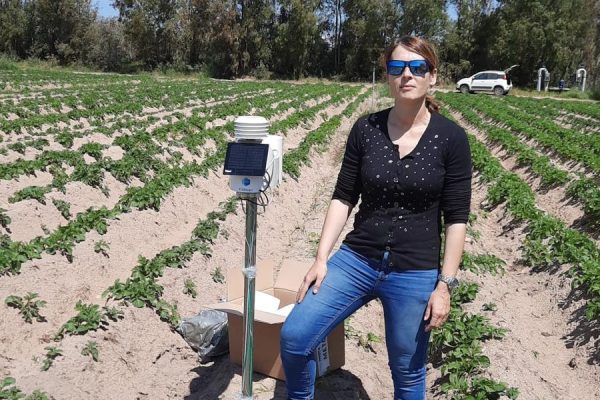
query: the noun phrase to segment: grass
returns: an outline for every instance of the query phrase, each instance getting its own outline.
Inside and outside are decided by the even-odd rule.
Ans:
[[[600,100],[600,90],[596,90],[586,89],[586,91],[582,92],[576,89],[572,89],[568,91],[561,93],[554,91],[550,91],[546,92],[542,91],[538,92],[537,90],[518,88],[514,88],[510,90],[510,95],[518,96],[531,97],[544,97],[558,99],[568,99],[595,100]]]

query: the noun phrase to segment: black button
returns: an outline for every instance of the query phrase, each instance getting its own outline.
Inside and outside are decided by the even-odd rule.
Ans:
[[[389,251],[391,249],[390,246],[386,246],[385,249],[387,251]]]

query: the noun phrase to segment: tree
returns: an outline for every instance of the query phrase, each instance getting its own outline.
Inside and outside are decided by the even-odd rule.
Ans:
[[[348,79],[369,79],[374,65],[378,66],[378,71],[382,71],[381,56],[394,37],[399,18],[395,5],[390,0],[348,0],[344,2],[346,18],[342,26],[342,56],[344,63],[345,74]]]
[[[493,2],[490,0],[452,0],[450,3],[456,11],[456,20],[449,23],[447,32],[440,46],[440,58],[442,62],[440,74],[442,78],[455,80],[473,73],[474,59],[482,48],[482,44],[476,42],[476,32],[484,30],[486,26],[484,23],[492,11]],[[489,32],[494,29],[487,27]]]
[[[333,73],[337,75],[340,73],[341,65],[341,47],[342,25],[344,14],[342,0],[324,0],[320,2],[317,14],[322,17],[320,24],[320,37],[323,38],[323,45],[328,46],[328,50],[330,50],[333,57]],[[325,58],[321,58],[321,62],[328,59],[329,57]]]
[[[237,4],[240,29],[240,43],[237,63],[239,67],[238,73],[243,75],[251,73],[255,69],[261,64],[268,68],[271,64],[271,46],[273,36],[274,4],[267,0],[239,0]]]
[[[305,1],[297,0],[286,0],[281,2],[280,20],[276,30],[277,34],[274,46],[273,62],[275,71],[282,76],[289,76],[297,79],[303,76],[307,70],[310,58],[317,50],[317,44],[319,40],[319,29],[317,18],[315,12],[318,6],[318,0]]]
[[[27,3],[20,0],[4,0],[0,2],[0,25],[3,29],[0,29],[0,52],[20,57],[25,57],[31,41],[30,35],[28,35]]]
[[[515,63],[521,66],[511,72],[515,84],[533,86],[537,75],[537,69],[543,65],[550,70],[553,81],[557,81],[562,77],[569,77],[583,60],[583,49],[588,38],[587,28],[590,23],[589,10],[586,6],[587,0],[574,0],[567,2],[559,2],[551,0],[503,0],[496,11],[490,17],[490,23],[485,24],[493,30],[482,28],[477,34],[480,43],[484,42],[488,53],[480,55],[477,66],[498,69]]]
[[[401,15],[401,21],[399,35],[413,35],[425,37],[435,42],[440,42],[444,35],[448,19],[446,11],[446,0],[402,0],[396,2]]]
[[[88,48],[85,58],[81,60],[86,64],[104,71],[123,72],[128,72],[128,67],[133,61],[133,55],[125,34],[125,28],[121,22],[113,19],[109,20],[100,20],[93,23],[86,32],[85,40]]]
[[[95,12],[91,7],[91,0],[36,0],[30,2],[28,9],[31,15],[32,27],[32,39],[31,54],[39,58],[57,57],[62,64],[82,59],[86,46],[83,39],[87,29],[97,17]]]
[[[174,43],[178,34],[175,20],[177,0],[115,0],[114,5],[119,11],[119,20],[124,23],[127,36],[133,45],[137,59],[141,61],[145,66],[151,68],[160,65],[170,64],[173,60],[173,55],[175,51]]]

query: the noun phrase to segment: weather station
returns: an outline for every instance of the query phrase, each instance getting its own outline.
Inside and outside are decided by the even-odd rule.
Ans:
[[[255,116],[241,116],[234,121],[235,142],[228,143],[224,166],[224,174],[230,177],[229,183],[230,187],[245,204],[246,217],[245,260],[242,272],[244,276],[244,289],[243,324],[244,336],[242,362],[242,385],[241,400],[247,400],[252,399],[253,352],[254,346],[253,326],[255,306],[256,268],[256,251],[257,207],[261,206],[265,207],[268,203],[267,190],[278,187],[282,179],[282,162],[283,140],[281,136],[268,134],[269,126],[269,121],[263,117]]]

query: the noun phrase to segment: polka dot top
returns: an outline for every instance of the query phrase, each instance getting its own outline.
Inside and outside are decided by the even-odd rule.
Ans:
[[[401,159],[397,146],[390,139],[386,125],[391,108],[360,118],[354,125],[349,135],[341,168],[332,198],[346,201],[353,206],[361,200],[352,231],[346,236],[344,243],[364,256],[375,259],[381,259],[385,251],[390,251],[391,267],[395,269],[434,269],[440,267],[440,255],[442,224],[442,214],[445,224],[467,222],[470,208],[471,188],[471,158],[467,135],[463,129],[438,113],[432,113],[430,121],[415,148]]]

